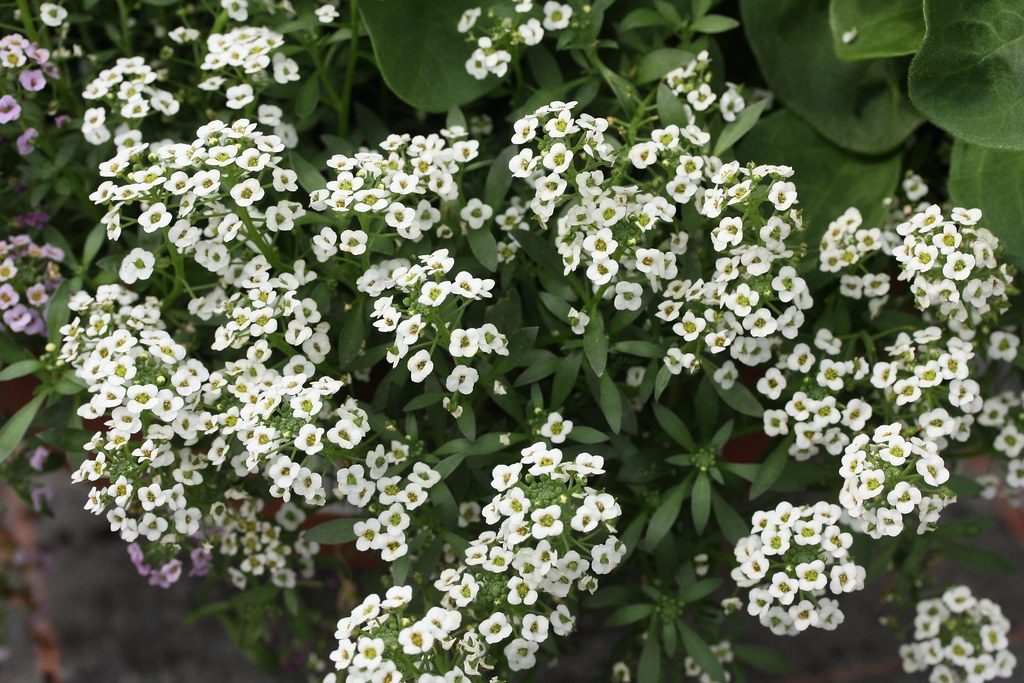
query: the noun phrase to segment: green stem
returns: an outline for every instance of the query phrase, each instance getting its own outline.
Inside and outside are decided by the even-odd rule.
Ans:
[[[30,40],[35,43],[38,43],[38,34],[35,29],[34,23],[32,19],[33,14],[29,5],[28,0],[17,0],[17,7],[24,30]]]

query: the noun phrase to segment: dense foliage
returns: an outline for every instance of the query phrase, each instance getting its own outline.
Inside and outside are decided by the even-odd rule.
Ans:
[[[204,576],[211,594],[196,614],[220,617],[243,649],[270,671],[299,666],[320,682],[516,680],[595,628],[625,627],[606,665],[615,680],[754,680],[785,665],[774,651],[748,643],[751,628],[786,635],[842,627],[845,609],[871,581],[885,586],[884,621],[899,637],[905,670],[950,683],[1012,677],[1008,621],[997,604],[932,577],[933,562],[947,556],[981,571],[1017,572],[1005,559],[967,543],[988,521],[952,512],[968,498],[1020,499],[1024,472],[1016,266],[1024,265],[1024,119],[1020,112],[1024,19],[1012,0],[594,0],[431,0],[231,0],[52,3],[0,2],[0,360],[0,379],[29,389],[0,430],[4,480],[44,510],[35,473],[66,466],[88,492],[86,511],[105,517],[140,575],[159,588]]]

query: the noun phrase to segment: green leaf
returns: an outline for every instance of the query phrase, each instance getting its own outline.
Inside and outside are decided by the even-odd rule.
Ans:
[[[0,382],[6,381],[25,376],[30,374],[43,367],[42,363],[35,359],[27,359],[12,363],[0,372]]]
[[[653,409],[656,420],[665,432],[677,443],[692,452],[697,450],[697,445],[691,432],[684,422],[673,412],[661,404],[654,403]]]
[[[550,408],[560,408],[575,386],[582,363],[583,354],[578,351],[574,351],[563,360],[555,374],[552,385],[550,400]]]
[[[691,656],[698,666],[704,670],[713,680],[720,681],[725,679],[724,673],[718,660],[707,644],[696,631],[683,622],[677,622],[685,650]]]
[[[609,339],[605,332],[603,317],[599,311],[595,311],[585,329],[583,343],[584,352],[591,367],[598,377],[602,377],[605,372],[609,346]]]
[[[992,231],[999,239],[1009,261],[1020,267],[1024,266],[1024,194],[1021,190],[1021,180],[1024,176],[1024,152],[987,149],[956,140],[953,146],[949,179],[949,193],[957,205],[967,208],[980,208],[984,214],[980,224]]]
[[[588,444],[602,443],[609,440],[609,436],[594,428],[586,426],[574,426],[567,438],[577,443]]]
[[[303,536],[306,540],[328,545],[344,544],[355,540],[354,525],[363,520],[356,518],[343,518],[326,521],[306,531]]]
[[[358,6],[369,35],[378,66],[385,82],[396,96],[415,107],[431,112],[446,112],[452,107],[473,101],[495,86],[496,79],[477,80],[466,72],[465,64],[472,51],[472,45],[455,29],[463,11],[479,4],[476,0],[447,0],[443,2],[424,2],[420,0],[366,0]]]
[[[637,675],[639,683],[653,683],[661,680],[661,660],[660,641],[653,633],[649,633],[642,649],[638,664]]]
[[[691,503],[691,510],[695,529],[699,535],[704,533],[710,514],[711,504],[711,487],[710,480],[707,473],[703,471],[698,473],[692,492]]]
[[[792,439],[787,438],[778,444],[769,454],[762,463],[750,488],[749,498],[754,499],[769,489],[778,479],[789,460],[789,447]]]
[[[686,65],[694,59],[694,55],[690,52],[676,48],[660,48],[644,54],[637,66],[636,82],[641,84],[659,80],[672,70]]]
[[[478,229],[470,229],[467,236],[470,248],[474,256],[483,267],[492,272],[496,270],[498,263],[498,258],[497,243],[493,234],[489,227],[485,226]]]
[[[0,428],[0,465],[4,462],[15,450],[31,425],[33,420],[47,398],[47,394],[43,393],[36,396],[9,419]]]
[[[712,500],[712,505],[717,523],[729,543],[734,544],[750,532],[749,526],[723,497],[713,491]]]
[[[421,409],[442,401],[447,394],[444,392],[428,392],[415,397],[406,403],[402,410],[405,412],[412,411]]]
[[[41,432],[36,436],[39,440],[46,444],[64,451],[70,454],[74,454],[83,451],[83,446],[93,437],[93,432],[82,429],[66,427],[64,428],[57,427],[48,429]]]
[[[925,27],[921,0],[830,0],[829,16],[834,50],[840,58],[851,61],[913,54],[919,48],[924,37]]]
[[[764,409],[751,391],[737,379],[728,390],[712,379],[712,383],[717,393],[724,402],[739,413],[759,418],[763,415]]]
[[[659,85],[656,96],[656,107],[659,117],[664,124],[672,124],[682,126],[687,125],[688,121],[687,108],[671,90],[663,83]]]
[[[618,387],[609,373],[600,378],[600,406],[612,431],[617,434],[620,431],[622,422],[622,402],[620,393]]]
[[[843,61],[835,54],[829,22],[829,0],[741,0],[740,7],[745,32],[765,79],[778,98],[825,137],[841,147],[863,154],[879,154],[894,149],[922,122],[903,90],[904,77],[902,64],[891,60]]]
[[[766,98],[748,106],[736,116],[736,120],[728,124],[719,135],[714,145],[713,154],[719,156],[734,145],[753,128],[770,102]]]
[[[766,117],[740,142],[738,155],[744,160],[791,165],[796,170],[794,180],[799,192],[799,208],[803,209],[808,242],[814,248],[830,222],[840,216],[848,207],[855,206],[863,213],[866,224],[871,225],[882,218],[885,210],[882,202],[895,191],[900,177],[900,159],[898,154],[882,157],[870,157],[854,154],[831,144],[791,112],[781,111]]]
[[[654,605],[648,604],[634,604],[619,608],[608,617],[604,623],[604,627],[611,628],[631,624],[646,618],[651,615],[654,609]]]
[[[690,25],[691,30],[699,33],[712,34],[720,33],[734,29],[740,25],[736,19],[721,15],[709,14],[699,18]]]
[[[304,119],[313,114],[320,99],[320,81],[316,74],[311,74],[302,85],[295,100],[295,112],[299,119]]]
[[[304,191],[309,192],[319,189],[322,189],[327,185],[317,168],[315,167],[301,155],[293,150],[288,153],[289,163],[289,168],[295,171],[298,177],[298,183]]]
[[[52,294],[47,309],[47,326],[49,341],[56,343],[60,341],[61,336],[60,329],[67,322],[70,315],[68,304],[72,291],[77,291],[81,289],[81,278],[76,277],[69,280],[64,280]]]
[[[510,160],[518,151],[518,147],[514,145],[509,145],[502,150],[490,165],[485,181],[484,196],[484,201],[493,208],[495,212],[499,211],[512,182],[513,178],[508,166]]]
[[[544,270],[555,275],[563,272],[564,265],[554,246],[538,233],[522,230],[518,230],[510,234],[520,245],[525,253]]]
[[[761,671],[776,674],[787,673],[790,669],[788,662],[783,655],[770,648],[744,644],[734,644],[732,650],[737,659]]]
[[[684,602],[688,603],[698,601],[714,592],[723,582],[721,578],[709,578],[695,582],[684,590],[679,596]]]
[[[926,0],[924,4],[926,29],[924,40],[910,67],[909,82],[910,95],[915,105],[931,122],[965,141],[986,147],[1024,149],[1024,118],[1021,114],[1021,95],[1024,82],[1024,11],[1019,0]]]
[[[682,504],[692,487],[688,481],[677,485],[670,490],[652,516],[648,525],[645,542],[647,548],[652,549],[658,545],[674,524],[680,513]]]

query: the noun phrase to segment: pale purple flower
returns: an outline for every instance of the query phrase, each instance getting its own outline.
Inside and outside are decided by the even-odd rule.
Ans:
[[[5,95],[0,98],[0,124],[4,124],[16,120],[20,117],[21,108],[16,99],[10,95]]]
[[[190,558],[192,563],[192,568],[189,573],[189,576],[201,577],[207,575],[210,571],[212,567],[212,556],[211,552],[201,547],[197,547],[192,550],[190,554]]]
[[[46,79],[42,71],[37,69],[22,71],[19,76],[19,82],[24,89],[31,92],[37,92],[42,90],[46,84]]]
[[[144,576],[148,576],[152,571],[151,566],[145,562],[144,555],[141,546],[137,543],[132,543],[127,546],[128,553],[132,563],[139,575]]]
[[[20,296],[10,283],[3,283],[0,287],[0,311],[5,311],[17,304],[20,300]]]
[[[36,488],[31,491],[31,498],[33,509],[39,514],[49,507],[52,501],[52,492],[48,486],[44,486],[42,487]]]
[[[46,461],[49,456],[50,452],[45,446],[39,446],[28,455],[28,461],[31,468],[36,471],[42,471]]]
[[[168,588],[180,579],[182,572],[182,561],[175,559],[166,563],[158,570],[152,572],[149,577],[149,584],[162,588]]]
[[[24,156],[30,154],[34,149],[34,141],[38,136],[38,131],[34,128],[29,128],[22,133],[16,140],[16,145],[19,155]]]
[[[33,321],[33,319],[29,309],[22,304],[18,304],[4,312],[3,317],[3,321],[12,332],[21,332],[26,330]]]

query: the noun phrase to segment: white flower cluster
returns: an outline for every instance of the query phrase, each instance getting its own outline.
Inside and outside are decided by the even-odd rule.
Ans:
[[[844,453],[840,470],[844,482],[838,499],[853,520],[854,528],[874,538],[898,536],[905,528],[905,516],[916,514],[918,518],[917,534],[933,530],[942,510],[956,499],[951,491],[943,486],[951,476],[934,440],[913,435],[902,437],[903,424],[893,423],[877,427],[871,436],[861,433],[854,437]]]
[[[574,585],[587,592],[597,588],[597,577],[614,569],[625,554],[625,547],[614,535],[614,522],[622,512],[613,497],[588,486],[588,477],[603,473],[603,458],[584,453],[563,462],[561,451],[538,443],[523,449],[521,462],[494,467],[492,485],[498,493],[483,509],[483,517],[494,530],[483,531],[464,553],[464,565],[443,570],[433,586],[443,597],[419,619],[404,614],[413,594],[410,587],[392,587],[384,596],[370,595],[348,616],[338,622],[339,647],[330,657],[350,682],[412,679],[423,683],[445,683],[470,680],[493,668],[502,654],[514,672],[534,667],[537,651],[550,634],[567,635],[573,628],[575,619],[562,601]]]
[[[486,11],[481,7],[468,8],[460,18],[456,29],[461,33],[468,34],[476,46],[465,66],[467,73],[480,81],[492,74],[500,78],[505,76],[516,52],[523,47],[536,45],[542,41],[546,34],[563,30],[569,27],[574,12],[572,6],[552,0],[547,0],[542,6],[533,0],[502,0],[501,4],[489,7]]]
[[[532,184],[535,193],[529,209],[545,223],[560,205],[569,204],[557,219],[557,246],[567,274],[583,266],[593,288],[611,295],[618,310],[639,310],[645,287],[666,293],[657,313],[688,345],[673,351],[670,367],[693,366],[702,350],[719,353],[738,341],[737,357],[761,358],[773,333],[794,338],[812,302],[808,287],[792,266],[794,253],[784,242],[802,224],[794,205],[798,200],[793,184],[785,181],[793,170],[777,166],[741,167],[738,162],[725,163],[700,153],[711,137],[695,124],[653,130],[648,139],[627,147],[614,145],[604,136],[609,122],[586,115],[572,116],[573,103],[552,103],[515,123],[514,144],[529,144],[509,161],[511,171]],[[713,249],[720,254],[709,279],[678,280],[677,257],[687,252],[690,235],[673,224],[677,205],[693,200],[704,217],[720,220],[710,235]],[[622,184],[626,164],[638,171],[670,172],[664,195],[643,191],[643,186]],[[764,204],[772,206],[770,217],[763,216]],[[741,215],[722,217],[730,209]],[[587,320],[578,315],[581,329]]]
[[[930,683],[981,683],[997,679],[1011,679],[1018,660],[1010,650],[1008,638],[1011,626],[999,605],[988,599],[975,597],[968,586],[958,585],[946,589],[940,597],[922,600],[917,604],[914,625],[914,642],[901,645],[900,650],[904,672],[911,673],[930,671],[929,678]]]
[[[87,142],[96,145],[104,144],[111,139],[111,132],[108,126],[108,118],[115,116],[127,125],[125,129],[136,129],[139,121],[156,112],[165,116],[174,116],[180,109],[180,103],[172,93],[155,85],[160,79],[158,72],[148,65],[142,57],[121,57],[115,62],[114,66],[101,71],[83,90],[82,97],[86,100],[103,102],[109,110],[101,106],[88,108],[83,115],[82,133]]]
[[[839,527],[841,507],[824,502],[796,507],[784,501],[773,510],[756,512],[752,519],[752,535],[740,539],[734,549],[738,565],[731,574],[738,587],[749,588],[747,611],[778,635],[795,635],[811,627],[833,630],[843,622],[844,616],[836,600],[825,596],[853,592],[864,588],[865,570],[850,559],[849,549],[853,541],[852,535]]]
[[[1024,449],[1024,410],[1024,396],[1019,392],[1006,391],[986,399],[981,410],[977,416],[977,423],[983,427],[993,428],[997,431],[991,443],[993,449],[1005,457],[1005,477],[996,477],[994,484],[997,489],[992,491],[993,498],[998,492],[998,485],[1002,479],[1009,488],[1008,493],[1011,501],[1017,498],[1016,493],[1024,488],[1024,458],[1020,457]]]
[[[261,383],[275,387],[279,374],[258,364],[229,363],[221,373],[211,373],[166,332],[156,299],[138,300],[138,296],[115,284],[100,287],[94,299],[82,291],[73,296],[68,307],[78,315],[60,330],[64,338],[60,356],[87,385],[92,398],[77,411],[85,419],[106,418],[104,431],[97,432],[84,447],[91,454],[73,474],[73,481],[111,482],[91,491],[85,508],[97,514],[105,512],[113,530],[129,543],[141,536],[159,547],[175,549],[199,534],[216,536],[223,556],[240,556],[234,582],[244,584],[244,575],[259,576],[267,570],[276,585],[294,585],[296,573],[287,563],[302,558],[304,576],[309,574],[315,546],[301,543],[284,544],[279,527],[256,519],[259,507],[224,508],[221,498],[247,500],[245,490],[231,488],[256,467],[256,460],[235,448],[234,439],[265,452],[271,447],[280,448],[285,440],[272,425],[290,427],[301,420],[260,413],[266,405],[245,405],[247,396],[239,390]],[[287,499],[292,490],[309,503],[322,504],[324,495],[319,475],[293,462],[288,483],[275,477],[274,493]],[[211,493],[209,487],[214,476],[232,490]],[[299,398],[304,387],[290,378]]]
[[[415,462],[409,475],[394,474],[397,465],[405,465],[411,460],[409,447],[396,440],[387,450],[381,443],[367,454],[365,464],[356,464],[338,469],[336,495],[353,506],[364,508],[376,502],[382,511],[377,517],[355,523],[356,549],[362,552],[373,550],[379,551],[385,561],[392,562],[407,554],[409,549],[405,532],[411,524],[410,512],[428,501],[428,492],[441,478],[440,474],[422,462]]]
[[[207,52],[201,65],[203,71],[216,72],[197,85],[202,90],[216,92],[223,90],[226,100],[226,106],[231,109],[243,109],[256,100],[257,89],[268,82],[267,70],[271,69],[270,79],[279,84],[285,84],[299,80],[301,76],[297,62],[277,50],[285,44],[282,35],[263,26],[241,26],[224,33],[213,33],[208,36],[206,42]]]
[[[383,217],[385,225],[377,235],[419,241],[424,233],[437,226],[439,237],[452,237],[453,229],[441,223],[441,213],[437,206],[441,201],[457,201],[460,192],[459,175],[464,166],[478,157],[479,142],[468,138],[466,131],[458,126],[425,136],[391,135],[380,144],[382,152],[362,151],[352,156],[333,155],[327,165],[338,173],[326,188],[312,192],[312,208],[318,211],[333,210],[340,224],[349,225],[356,215]],[[314,240],[314,252],[322,263],[341,251],[357,256],[364,254],[370,237],[364,229],[343,230],[340,234],[328,226]]]
[[[933,326],[915,331],[912,335],[902,332],[884,350],[886,356],[871,364],[862,356],[836,360],[850,355],[843,349],[850,346],[824,328],[817,331],[813,348],[800,342],[776,362],[757,383],[757,390],[769,400],[787,400],[783,408],[766,410],[763,417],[765,432],[770,436],[794,434],[790,455],[803,461],[823,450],[833,455],[840,455],[850,442],[849,434],[863,431],[874,415],[898,417],[904,424],[943,449],[949,439],[964,441],[970,436],[974,416],[982,407],[981,388],[977,381],[969,377],[974,354],[973,344]]]
[[[892,252],[902,268],[899,279],[909,281],[918,308],[924,311],[936,307],[941,318],[947,320],[953,329],[975,328],[983,321],[992,319],[1008,309],[1007,291],[1013,278],[1010,267],[997,261],[998,240],[989,230],[977,226],[983,215],[979,209],[953,208],[950,219],[944,217],[940,207],[933,205],[896,227],[897,233],[903,237],[903,243]]]
[[[703,112],[715,106],[725,121],[732,122],[746,107],[746,102],[737,85],[728,82],[726,91],[720,95],[714,92],[710,84],[711,76],[709,69],[711,59],[707,50],[702,50],[692,61],[667,73],[664,80],[674,95],[684,98],[693,111]]]
[[[863,263],[874,254],[891,255],[901,241],[893,229],[876,227],[870,228],[864,227],[863,216],[857,208],[851,207],[839,217],[830,223],[821,240],[819,251],[820,271],[840,274],[840,292],[845,296],[855,299],[867,299],[872,318],[880,312],[887,301],[891,290],[891,278],[887,272],[874,272]]]

